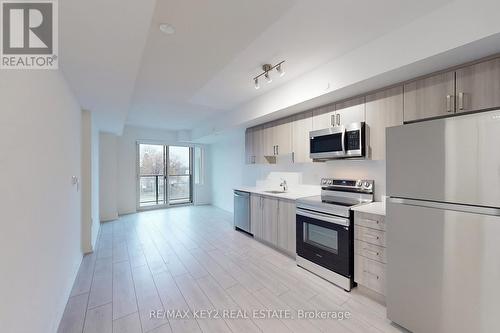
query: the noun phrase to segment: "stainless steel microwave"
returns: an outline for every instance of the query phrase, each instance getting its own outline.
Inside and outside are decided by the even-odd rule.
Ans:
[[[310,158],[316,160],[322,160],[343,158],[364,157],[365,155],[365,122],[358,122],[356,123],[352,123],[345,126],[337,126],[310,132]]]

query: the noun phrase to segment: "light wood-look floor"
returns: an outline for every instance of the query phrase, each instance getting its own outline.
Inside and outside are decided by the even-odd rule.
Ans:
[[[273,332],[402,332],[387,319],[384,307],[354,291],[349,293],[296,266],[294,260],[233,229],[231,214],[210,206],[193,207],[183,207],[151,211],[125,216],[116,221],[102,224],[96,252],[84,257],[59,329],[59,333],[130,332]],[[290,310],[293,315],[298,309],[309,310],[349,311],[352,318],[343,320],[314,319],[150,319],[150,310],[187,310],[218,309],[243,310],[251,314],[253,310]]]

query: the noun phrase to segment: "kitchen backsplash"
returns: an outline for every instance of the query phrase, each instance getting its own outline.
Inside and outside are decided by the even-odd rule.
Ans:
[[[323,163],[293,164],[257,165],[245,165],[245,169],[244,186],[259,186],[268,185],[268,182],[275,182],[279,183],[280,178],[286,179],[291,189],[295,184],[314,185],[319,185],[321,178],[327,177],[334,178],[357,179],[371,179],[375,180],[375,201],[381,201],[386,192],[386,184],[385,161],[359,160],[334,160]]]

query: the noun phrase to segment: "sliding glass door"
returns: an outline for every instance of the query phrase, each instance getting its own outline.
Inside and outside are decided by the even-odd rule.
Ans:
[[[192,193],[192,149],[188,147],[176,146],[168,146],[168,187],[169,203],[171,204],[186,203],[191,202]]]
[[[138,208],[148,208],[190,203],[192,202],[192,173],[193,167],[192,148],[180,146],[172,146],[153,144],[138,144],[138,177],[137,181],[138,187]]]

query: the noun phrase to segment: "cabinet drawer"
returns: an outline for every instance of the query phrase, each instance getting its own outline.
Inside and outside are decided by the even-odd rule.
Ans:
[[[386,248],[368,243],[360,240],[355,240],[354,245],[354,250],[355,254],[363,256],[367,258],[375,260],[382,263],[387,263],[386,254]]]
[[[385,217],[381,215],[378,215],[360,212],[355,212],[355,225],[359,225],[365,227],[381,230],[385,230]]]
[[[385,235],[385,231],[368,228],[362,226],[356,225],[354,229],[354,239],[359,240],[372,244],[385,247],[386,245]]]
[[[385,295],[385,291],[386,277],[385,273],[386,271],[386,265],[359,255],[354,255],[354,281],[380,294]]]

